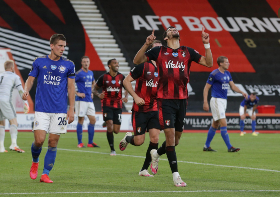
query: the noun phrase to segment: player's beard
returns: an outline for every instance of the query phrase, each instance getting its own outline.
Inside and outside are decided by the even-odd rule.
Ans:
[[[179,40],[180,36],[178,32],[177,34],[172,35],[173,38],[178,38]]]

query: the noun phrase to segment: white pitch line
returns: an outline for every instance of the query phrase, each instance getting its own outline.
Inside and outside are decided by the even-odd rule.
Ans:
[[[232,192],[272,192],[280,192],[280,190],[194,190],[192,191],[136,191],[118,192],[78,192],[47,192],[29,193],[0,193],[0,195],[37,195],[41,194],[45,195],[50,194],[127,194],[132,193],[130,194],[141,193],[213,193]]]
[[[176,162],[184,163],[200,165],[212,166],[219,167],[231,168],[244,169],[253,170],[262,171],[273,172],[277,172],[279,173],[280,171],[278,170],[265,169],[259,168],[245,167],[235,166],[221,165],[217,164],[203,163],[196,162],[182,161],[178,161]],[[58,148],[58,150],[70,151],[77,152],[87,152],[91,153],[104,154],[109,155],[109,153],[98,152],[92,151],[74,150],[70,149],[66,149]],[[142,156],[129,155],[121,154],[117,154],[117,156],[135,157],[138,158],[146,158]],[[168,161],[167,159],[159,159],[161,160]]]

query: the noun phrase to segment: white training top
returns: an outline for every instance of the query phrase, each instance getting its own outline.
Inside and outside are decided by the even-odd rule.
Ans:
[[[20,94],[21,96],[23,92],[23,88],[21,82],[20,77],[14,73],[10,71],[6,71],[2,73],[0,73],[0,100],[3,101],[11,101],[12,99],[12,93],[14,88],[16,87]]]

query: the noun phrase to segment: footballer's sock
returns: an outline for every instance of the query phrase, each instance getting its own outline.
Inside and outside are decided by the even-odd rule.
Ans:
[[[166,141],[164,141],[161,146],[157,151],[158,155],[160,156],[166,153]]]
[[[216,129],[211,126],[209,127],[211,128],[209,128],[207,137],[205,145],[208,149],[210,146],[210,144],[215,135],[217,129]]]
[[[5,150],[4,146],[5,132],[5,127],[1,125],[0,126],[0,151],[4,151]]]
[[[43,147],[37,147],[34,143],[34,141],[31,146],[32,159],[34,163],[35,161],[36,163],[39,162],[39,156],[41,152],[42,148]]]
[[[54,165],[57,151],[57,147],[48,147],[48,150],[45,156],[44,165],[43,173],[41,174],[45,174],[49,175],[49,173],[52,169]]]
[[[11,147],[16,147],[17,145],[17,136],[18,132],[17,127],[16,125],[10,125],[10,129],[11,141]]]
[[[221,135],[229,150],[231,148],[232,146],[230,143],[229,136],[227,132],[227,127],[221,127],[220,129]]]
[[[126,136],[126,139],[125,137],[126,142],[131,143],[129,144],[135,145],[134,140],[134,135],[130,136]]]
[[[149,146],[146,153],[146,157],[142,168],[141,171],[146,169],[147,170],[151,162],[151,156],[150,151],[153,149],[157,149],[158,147],[158,143],[154,143],[150,142]]]
[[[78,123],[77,126],[77,134],[78,144],[82,143],[82,135],[83,131],[82,124]]]
[[[111,151],[115,151],[114,146],[114,137],[113,132],[108,132],[107,130],[107,138],[109,145],[111,149]]]
[[[240,131],[243,132],[244,131],[244,127],[245,123],[244,125],[244,120],[240,120]]]
[[[89,124],[88,127],[88,144],[92,144],[93,143],[94,133],[94,124]]]
[[[167,146],[166,149],[166,153],[169,163],[172,173],[177,172],[178,172],[177,159],[175,150],[175,146]]]
[[[252,120],[252,132],[255,132],[256,126],[256,120]]]

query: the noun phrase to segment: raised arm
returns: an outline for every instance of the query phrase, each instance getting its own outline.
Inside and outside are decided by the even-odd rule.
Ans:
[[[203,110],[208,112],[209,111],[208,96],[209,89],[210,89],[212,85],[211,85],[207,83],[206,84],[203,91]]]
[[[145,103],[145,101],[137,95],[133,89],[131,82],[135,80],[130,76],[132,75],[128,74],[125,79],[124,78],[123,84],[128,93],[132,96],[136,104],[140,106],[140,105],[144,105]]]
[[[71,78],[68,78],[68,91],[69,105],[69,109],[67,113],[68,124],[72,123],[74,120],[74,111],[75,95],[75,79]]]
[[[148,36],[145,43],[144,44],[141,48],[137,53],[134,58],[133,63],[137,65],[142,63],[147,62],[147,58],[145,54],[146,51],[152,43],[156,38],[154,35],[154,30],[153,30],[151,35]]]
[[[213,65],[213,61],[212,52],[211,52],[209,40],[210,40],[209,35],[208,33],[204,32],[205,27],[202,27],[202,32],[201,37],[202,35],[202,41],[204,45],[205,49],[205,56],[206,57],[202,56],[199,63],[200,64],[207,67],[212,67]]]

